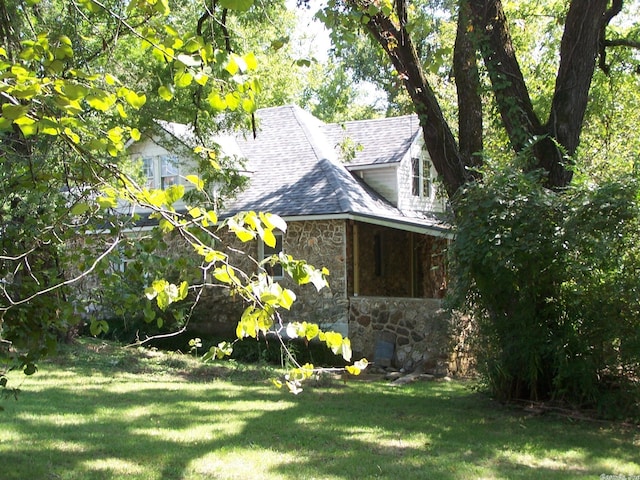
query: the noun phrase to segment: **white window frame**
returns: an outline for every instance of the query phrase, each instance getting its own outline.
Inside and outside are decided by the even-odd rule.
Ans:
[[[276,238],[276,247],[271,247],[267,245],[261,240],[258,244],[258,260],[261,261],[274,255],[277,255],[284,251],[284,236],[283,232],[277,231],[272,232]],[[264,266],[265,270],[276,280],[282,280],[284,277],[284,272],[281,264],[277,264],[272,267],[269,265]]]
[[[155,182],[155,178],[154,157],[142,157],[142,165],[143,175],[146,180],[144,187],[148,188],[154,188]]]
[[[178,156],[168,153],[164,154],[151,156],[142,156],[142,163],[143,174],[146,179],[146,187],[151,189],[156,188],[165,189],[170,186],[180,184],[180,166]]]
[[[180,170],[177,156],[173,155],[159,155],[158,167],[160,171],[160,188],[163,190],[173,185],[178,185],[180,182]],[[166,179],[170,179],[170,181],[164,180]]]
[[[431,199],[433,195],[433,181],[431,173],[431,163],[429,159],[423,156],[416,157],[412,157],[410,166],[411,172],[411,190],[412,196],[422,198]]]

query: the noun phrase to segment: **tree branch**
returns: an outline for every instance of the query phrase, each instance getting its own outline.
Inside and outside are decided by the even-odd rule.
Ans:
[[[421,61],[409,34],[404,27],[395,25],[391,19],[380,12],[370,18],[366,25],[367,29],[380,46],[384,49],[403,82],[412,100],[422,128],[424,140],[434,166],[442,178],[449,197],[454,195],[460,187],[473,177],[460,154],[456,140],[443,114],[436,97],[424,74]],[[360,2],[349,0],[349,5],[357,11],[365,10],[370,2]],[[396,8],[398,12],[406,12],[406,0],[397,0]]]
[[[0,283],[0,289],[10,305],[0,307],[0,312],[4,312],[16,306],[28,303],[40,296],[50,293],[63,287],[76,283],[86,277],[92,272],[93,272],[101,260],[107,257],[116,247],[121,242],[122,238],[118,236],[112,242],[107,249],[98,256],[93,262],[89,268],[74,277],[44,289],[40,290],[26,298],[14,300],[10,297],[3,284]]]
[[[483,150],[483,134],[482,101],[480,94],[480,83],[475,48],[471,36],[472,28],[469,6],[467,0],[461,0],[459,8],[457,31],[454,49],[453,65],[458,98],[458,116],[459,134],[458,134],[460,153],[466,165],[476,167],[481,165],[483,159],[477,154]]]
[[[572,156],[576,151],[579,141],[587,105],[589,91],[601,42],[601,33],[606,24],[614,14],[614,10],[607,10],[608,0],[573,0],[570,5],[565,22],[565,26],[560,48],[560,60],[549,118],[545,127],[545,133],[555,139],[565,150],[566,154]],[[565,156],[557,149],[541,143],[538,155],[544,166],[551,174],[553,183],[558,185],[567,184],[572,175],[560,168]],[[614,5],[623,3],[619,0],[614,0]],[[555,151],[553,158],[548,154]]]
[[[506,17],[500,0],[469,0],[468,3],[476,40],[489,75],[502,120],[513,148],[517,152],[523,150],[532,136],[542,134],[542,124],[535,113],[523,75],[516,57]]]
[[[633,40],[629,39],[614,39],[610,40],[604,40],[604,47],[627,47],[636,49],[640,49],[640,41]]]
[[[612,19],[621,12],[623,5],[623,0],[612,0],[612,6],[605,12],[604,17],[600,30],[599,45],[600,43],[599,58],[599,66],[604,73],[608,75],[610,71],[610,67],[606,62],[606,28]]]

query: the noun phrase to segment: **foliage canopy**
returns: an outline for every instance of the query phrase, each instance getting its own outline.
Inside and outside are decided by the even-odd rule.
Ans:
[[[27,375],[36,372],[36,360],[54,349],[59,337],[77,326],[87,305],[76,286],[95,275],[108,286],[114,278],[113,262],[121,255],[143,254],[138,265],[126,273],[135,284],[146,287],[138,292],[129,291],[115,300],[124,308],[141,302],[143,294],[151,303],[142,308],[143,319],[162,327],[168,317],[179,327],[188,321],[189,308],[173,309],[182,299],[197,299],[213,282],[246,299],[249,305],[238,325],[237,338],[256,337],[272,328],[285,329],[278,312],[289,309],[296,295],[267,276],[265,266],[255,261],[256,274],[238,269],[223,248],[222,232],[226,230],[243,242],[259,239],[269,245],[275,244],[274,230],[286,231],[286,225],[279,217],[266,213],[247,212],[222,221],[217,216],[210,181],[227,178],[220,147],[207,141],[209,132],[252,122],[260,89],[257,55],[240,51],[229,27],[253,24],[260,17],[283,9],[282,2],[269,2],[262,8],[254,8],[252,0],[226,0],[210,6],[190,2],[173,10],[165,0],[46,2],[35,0],[23,3],[0,1],[0,89],[2,112],[0,119],[0,173],[1,207],[0,296],[1,386],[6,387],[6,369],[22,368]],[[186,198],[184,185],[173,185],[162,191],[138,185],[136,167],[126,158],[125,145],[139,140],[153,120],[189,121],[200,144],[192,153],[202,159],[203,175],[185,177],[197,194]],[[312,283],[319,289],[326,285],[327,271],[286,256],[268,260],[280,263],[297,284]],[[196,260],[171,265],[172,277],[154,253],[171,233]],[[125,205],[135,205],[148,211],[157,224],[152,233],[133,242],[130,233],[141,217]],[[347,337],[318,330],[313,334],[348,361],[352,357]],[[301,381],[314,371],[313,365],[297,366],[284,381],[291,390],[298,393]],[[93,335],[108,331],[108,323],[95,314],[89,327]],[[228,344],[212,348],[211,358],[230,353]],[[189,202],[186,210],[176,208],[180,202]]]

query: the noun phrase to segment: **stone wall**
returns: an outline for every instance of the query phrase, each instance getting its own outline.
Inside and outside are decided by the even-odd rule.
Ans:
[[[326,267],[330,273],[328,277],[329,287],[325,287],[319,293],[313,285],[298,286],[289,280],[286,286],[294,291],[298,297],[287,317],[292,320],[313,322],[318,324],[323,328],[341,332],[346,335],[348,323],[348,307],[346,267],[347,263],[346,240],[346,220],[318,220],[316,221],[289,222],[287,231],[284,237],[283,246],[283,251],[297,259],[302,259],[317,268]]]
[[[283,236],[283,252],[297,259],[304,260],[317,268],[326,267],[329,271],[329,287],[318,292],[312,284],[298,286],[287,276],[279,282],[284,286],[293,290],[297,297],[291,311],[281,311],[284,321],[305,321],[317,323],[324,329],[338,331],[346,335],[348,319],[348,300],[346,292],[346,248],[345,244],[346,232],[345,220],[324,220],[318,221],[288,222],[287,230]],[[242,299],[229,297],[225,290],[210,289],[201,299],[192,319],[192,328],[202,334],[232,336],[241,314],[247,304]],[[258,242],[242,243],[226,235],[222,243],[233,247],[230,254],[232,264],[240,268],[249,273],[255,265],[250,258],[258,258]]]
[[[379,363],[379,366],[389,366],[385,359],[390,359],[391,366],[411,370],[421,363],[427,372],[439,374],[450,374],[455,368],[451,362],[454,342],[450,333],[450,318],[442,308],[441,300],[435,299],[395,298],[383,297],[350,297],[349,325],[350,337],[354,353]],[[393,350],[384,352],[380,347],[389,347]]]

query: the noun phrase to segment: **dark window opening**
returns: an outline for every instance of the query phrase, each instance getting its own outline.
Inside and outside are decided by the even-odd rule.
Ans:
[[[382,238],[381,234],[376,234],[374,237],[374,268],[376,276],[383,276],[383,251]]]

